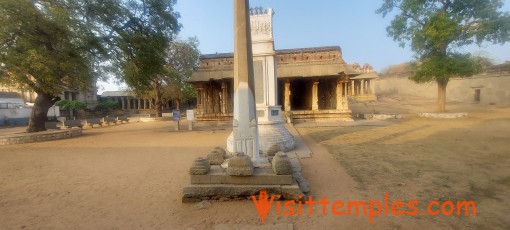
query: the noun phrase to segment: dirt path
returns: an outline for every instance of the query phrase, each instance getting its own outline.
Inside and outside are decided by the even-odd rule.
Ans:
[[[187,172],[193,158],[204,155],[215,146],[223,145],[230,130],[210,131],[174,132],[172,123],[162,123],[140,123],[88,130],[83,137],[65,140],[0,147],[0,229],[186,229],[213,229],[218,226],[242,226],[262,224],[252,201],[213,202],[210,209],[195,210],[192,204],[181,204],[181,188],[190,180]],[[366,199],[368,195],[358,192],[356,184],[326,150],[305,135],[305,139],[314,153],[313,158],[302,159],[303,173],[310,183],[312,191],[311,195],[317,197],[325,196],[331,201],[340,200]],[[431,226],[429,222],[403,218],[379,217],[373,224],[369,224],[367,217],[333,216],[329,210],[326,216],[322,215],[321,206],[315,205],[312,217],[307,215],[286,217],[277,215],[274,206],[267,220],[268,225],[284,223],[292,224],[295,229],[396,229],[403,227]],[[305,129],[299,132],[306,133]]]

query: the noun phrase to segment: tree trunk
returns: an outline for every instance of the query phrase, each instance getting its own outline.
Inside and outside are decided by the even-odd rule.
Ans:
[[[45,125],[46,120],[47,122],[47,114],[49,109],[53,104],[52,100],[53,98],[51,95],[43,93],[38,93],[38,95],[36,98],[29,120],[28,129],[27,127],[27,132],[37,132],[44,131],[46,130]]]
[[[179,110],[180,110],[180,99],[176,99],[175,102],[176,100],[176,109]]]
[[[446,102],[446,90],[448,81],[437,81],[438,87],[438,112],[441,112],[439,113],[445,112]]]
[[[158,81],[156,84],[155,90],[156,88],[156,99],[155,103],[156,111],[156,117],[162,117],[162,99],[161,86]]]

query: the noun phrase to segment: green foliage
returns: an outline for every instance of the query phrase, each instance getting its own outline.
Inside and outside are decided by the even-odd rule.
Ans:
[[[383,5],[376,12],[385,16],[395,10],[397,11],[395,17],[387,28],[388,35],[403,46],[410,42],[411,47],[419,56],[428,55],[434,52],[449,51],[445,48],[457,48],[474,43],[481,44],[485,41],[497,44],[503,44],[510,40],[510,16],[508,12],[497,11],[503,6],[503,0],[444,0],[440,1],[434,0],[384,0]]]
[[[140,88],[133,88],[136,94],[143,97],[156,98],[160,95],[162,101],[175,100],[175,101],[186,100],[190,100],[196,97],[196,91],[189,81],[193,72],[198,69],[200,53],[198,49],[199,42],[197,38],[193,37],[186,40],[175,40],[169,43],[169,47],[166,49],[165,58],[164,72],[156,77],[154,80],[154,87],[150,90],[140,90]]]
[[[63,109],[67,110],[68,109],[72,109],[77,110],[84,109],[86,108],[86,104],[84,102],[73,100],[60,100],[55,103],[55,105],[59,106]]]
[[[51,95],[58,95],[66,89],[80,89],[88,87],[93,78],[93,58],[105,53],[101,45],[98,38],[94,36],[91,26],[85,21],[82,6],[73,1],[41,0],[1,0],[0,8],[0,83]]]
[[[198,38],[194,37],[183,41],[179,40],[173,41],[167,51],[167,56],[165,68],[166,68],[165,82],[171,99],[179,99],[190,100],[196,96],[196,92],[193,86],[187,82],[191,79],[193,71],[198,70],[199,64],[200,52],[198,48],[199,44]]]
[[[99,104],[94,108],[97,110],[114,110],[119,108],[119,104],[118,101],[112,100],[106,100],[99,102]]]
[[[448,82],[451,77],[467,77],[480,72],[483,68],[482,64],[479,59],[472,57],[468,54],[452,54],[448,56],[432,56],[423,60],[419,65],[415,72],[409,79],[413,80],[418,83],[422,83],[434,81]]]
[[[510,13],[498,11],[503,5],[502,0],[419,0],[384,0],[383,5],[376,11],[384,16],[396,9],[396,14],[387,30],[389,36],[403,46],[410,44],[411,49],[415,52],[418,60],[417,71],[411,79],[420,82],[440,81],[447,83],[451,77],[466,77],[474,75],[480,71],[480,62],[466,54],[460,54],[457,50],[467,45],[474,44],[481,45],[484,41],[496,44],[503,44],[510,40]]]
[[[155,85],[159,76],[165,74],[165,52],[174,36],[181,28],[176,19],[180,16],[172,10],[176,0],[153,0],[149,1],[135,0],[125,1],[124,7],[127,11],[123,18],[114,28],[112,41],[115,45],[117,54],[116,65],[119,69],[118,73],[122,73],[119,77],[130,87],[139,92],[146,92],[154,89]]]

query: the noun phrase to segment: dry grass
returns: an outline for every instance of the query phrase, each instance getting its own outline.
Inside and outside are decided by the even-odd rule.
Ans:
[[[510,229],[510,220],[507,215],[510,205],[510,153],[509,149],[510,143],[510,119],[506,114],[510,111],[506,109],[495,113],[476,114],[470,119],[444,120],[423,119],[415,117],[403,120],[389,126],[361,126],[324,129],[313,133],[312,138],[326,146],[328,150],[358,183],[358,188],[369,196],[389,193],[393,199],[408,200],[419,199],[421,210],[425,209],[427,201],[436,200],[442,201],[473,200],[477,203],[477,217],[424,217],[440,222],[443,226],[455,229]]]

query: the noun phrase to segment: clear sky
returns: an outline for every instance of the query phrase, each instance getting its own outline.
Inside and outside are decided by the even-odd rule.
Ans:
[[[380,71],[389,66],[411,60],[413,55],[409,48],[402,48],[395,42],[387,36],[386,29],[391,20],[391,16],[384,18],[374,12],[382,5],[382,0],[279,0],[250,0],[250,7],[256,7],[273,8],[275,12],[273,23],[276,49],[306,48],[324,46],[338,46],[342,48],[344,60],[350,64],[356,62],[361,64],[368,63],[372,65],[376,71]],[[179,20],[183,27],[180,34],[182,38],[196,36],[200,42],[200,50],[203,54],[233,52],[233,0],[178,0],[175,10],[182,16]],[[496,63],[510,61],[510,42],[502,46],[485,44],[481,47],[473,46],[460,50],[483,55],[490,58]],[[118,86],[111,84],[100,84],[106,90],[116,90]],[[510,0],[506,0],[503,10],[510,11]]]

